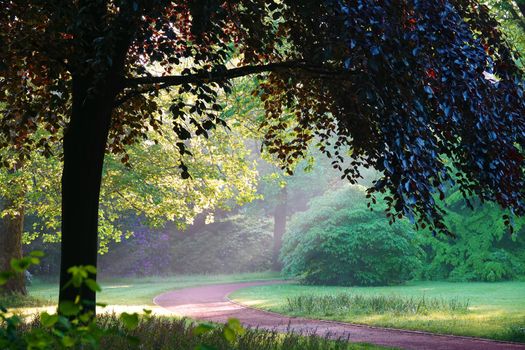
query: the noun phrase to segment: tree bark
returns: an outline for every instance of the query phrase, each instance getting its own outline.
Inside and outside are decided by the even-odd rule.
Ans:
[[[525,3],[520,3],[519,1],[513,4],[511,0],[508,7],[510,12],[514,19],[518,21],[518,25],[522,28],[521,29],[525,31]],[[517,7],[519,11],[519,13],[515,10],[514,4],[516,4]]]
[[[279,192],[278,197],[278,202],[275,208],[274,217],[274,229],[273,250],[273,254],[272,269],[275,271],[280,271],[282,267],[281,263],[279,259],[280,252],[282,245],[282,239],[284,234],[286,230],[287,208],[287,187],[282,187]]]
[[[78,289],[71,286],[64,288],[65,284],[70,280],[69,268],[73,266],[97,265],[98,237],[98,220],[99,200],[103,163],[110,123],[112,110],[116,94],[107,91],[98,93],[89,90],[91,79],[84,77],[73,77],[73,101],[71,119],[64,136],[64,165],[62,179],[62,225],[61,248],[60,285],[59,303],[66,301],[74,301],[79,294],[88,310],[95,311],[96,293],[86,287]],[[96,280],[96,275],[91,277]]]
[[[6,271],[11,270],[10,263],[11,259],[18,259],[22,258],[22,238],[24,219],[24,212],[23,208],[13,208],[14,202],[8,199],[1,200],[2,209],[15,209],[17,213],[16,215],[7,215],[0,220],[0,271]],[[25,275],[22,273],[18,273],[13,277],[4,286],[0,287],[0,294],[19,294],[26,295]]]
[[[525,16],[525,1],[523,0],[516,0],[516,4],[521,13],[524,18]]]

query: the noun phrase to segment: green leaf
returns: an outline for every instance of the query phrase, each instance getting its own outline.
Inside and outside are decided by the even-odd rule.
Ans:
[[[59,318],[60,317],[56,314],[51,315],[46,312],[44,312],[40,314],[40,317],[41,325],[46,328],[49,328],[53,326],[58,322]]]
[[[230,318],[225,325],[225,326],[223,330],[223,335],[226,340],[231,343],[235,342],[235,341],[239,335],[241,335],[245,333],[245,331],[241,324],[239,320],[235,318]]]
[[[75,345],[75,341],[72,337],[65,335],[61,340],[62,345],[67,348],[72,347]]]
[[[70,321],[67,317],[60,315],[59,316],[58,322],[57,322],[61,329],[65,329],[67,330],[71,329],[72,326]],[[52,331],[55,332],[56,328]]]
[[[73,316],[77,315],[80,311],[81,309],[80,305],[73,303],[75,302],[69,301],[63,301],[59,306],[59,311],[62,315],[67,316]]]
[[[198,345],[193,349],[196,350],[217,350],[217,348],[204,344],[200,344]]]
[[[43,251],[35,250],[37,251],[33,251],[29,253],[29,256],[33,257],[40,258],[44,257],[45,255]]]
[[[86,323],[92,319],[94,314],[91,312],[87,312],[82,314],[78,317],[81,322]]]
[[[125,312],[120,315],[120,319],[125,327],[129,330],[133,330],[136,329],[139,323],[139,318],[137,313],[130,314]]]
[[[239,319],[233,318],[229,318],[227,322],[227,326],[239,334],[243,334],[245,331]]]
[[[30,265],[31,264],[30,259],[26,258],[23,258],[19,259],[11,259],[10,263],[11,267],[15,272],[19,272],[20,273],[25,271]]]
[[[237,338],[236,334],[234,330],[228,327],[225,327],[223,331],[223,335],[226,340],[231,343],[235,342],[236,338]]]
[[[87,265],[83,267],[85,268],[84,269],[88,272],[92,274],[96,274],[97,272],[97,271],[96,267],[95,267],[91,265]]]
[[[9,279],[13,276],[13,273],[11,272],[5,271],[7,272],[0,272],[0,286],[5,285]]]
[[[102,290],[100,286],[95,280],[91,279],[86,279],[84,282],[88,288],[95,292],[101,292],[101,290]]]
[[[202,323],[200,324],[192,330],[192,333],[195,335],[201,335],[209,332],[217,328],[217,326],[213,324],[209,323]]]

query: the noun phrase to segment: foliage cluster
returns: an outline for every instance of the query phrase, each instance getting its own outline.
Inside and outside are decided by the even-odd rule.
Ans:
[[[263,271],[270,269],[272,260],[272,225],[268,219],[247,216],[239,214],[215,222],[206,226],[202,231],[189,235],[182,232],[172,244],[172,271],[178,273],[222,273]]]
[[[434,297],[427,297],[423,296],[415,297],[407,297],[392,295],[366,295],[342,293],[334,295],[304,295],[287,298],[287,303],[288,311],[296,313],[317,314],[326,316],[350,314],[380,314],[391,313],[397,315],[407,314],[420,315],[424,315],[430,312],[462,313],[468,311],[469,301],[456,298],[449,299]]]
[[[281,254],[285,273],[299,277],[304,283],[312,284],[359,285],[380,285],[401,283],[412,278],[416,268],[420,265],[418,248],[413,244],[414,236],[409,224],[400,221],[390,226],[382,213],[369,210],[364,199],[365,191],[362,186],[348,186],[311,201],[309,210],[295,215],[291,221],[290,228],[284,239]]]
[[[288,234],[284,238],[282,257],[287,273],[300,277],[305,283],[320,284],[363,285],[398,283],[414,277],[425,280],[482,281],[490,282],[515,279],[525,274],[525,219],[512,220],[515,231],[511,234],[505,224],[504,212],[495,204],[470,201],[474,208],[468,206],[459,190],[453,188],[448,191],[447,199],[443,202],[446,224],[456,236],[431,235],[426,232],[414,234],[407,222],[397,222],[391,226],[375,210],[380,209],[382,202],[375,205],[373,213],[364,207],[367,201],[360,187],[350,187],[327,194],[313,201],[309,210],[293,217]],[[392,274],[392,281],[380,276]]]
[[[424,262],[419,277],[423,279],[448,279],[456,281],[485,281],[490,282],[515,279],[525,274],[525,233],[524,220],[519,218],[514,221],[515,231],[511,235],[505,225],[502,210],[492,203],[481,204],[474,201],[475,209],[467,208],[458,191],[451,191],[445,202],[446,214],[445,218],[448,225],[457,236],[453,238],[439,235],[435,237],[424,234],[418,235],[419,244],[426,253]]]

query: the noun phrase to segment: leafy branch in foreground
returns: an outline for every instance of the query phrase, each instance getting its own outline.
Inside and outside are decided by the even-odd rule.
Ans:
[[[118,318],[120,324],[114,324],[109,327],[105,327],[98,322],[89,300],[83,300],[80,293],[84,287],[96,292],[101,292],[101,286],[90,277],[96,273],[96,268],[92,266],[73,266],[68,271],[71,277],[66,286],[73,285],[79,292],[74,301],[67,300],[60,303],[56,313],[41,312],[36,319],[36,323],[29,327],[20,316],[11,313],[4,307],[0,305],[0,348],[12,350],[61,349],[79,348],[84,349],[99,349],[104,337],[109,338],[118,336],[128,342],[130,346],[139,346],[140,338],[129,334],[138,328],[142,319],[147,320],[151,318],[152,310],[144,309],[144,317],[136,313],[122,312]],[[193,334],[198,337],[211,331],[221,330],[224,339],[230,343],[234,343],[239,335],[244,335],[245,331],[238,319],[229,319],[224,326],[208,323],[203,323],[193,328]],[[11,260],[12,270],[0,273],[0,286],[5,285],[7,281],[18,273],[24,273],[29,266],[39,264],[43,253],[39,251],[33,251],[26,257]],[[195,350],[214,350],[214,347],[203,343],[196,346]],[[97,303],[98,307],[105,307],[105,304]]]

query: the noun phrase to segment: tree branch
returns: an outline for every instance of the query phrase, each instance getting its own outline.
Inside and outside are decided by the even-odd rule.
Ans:
[[[303,71],[319,77],[332,77],[339,76],[348,72],[341,70],[332,69],[318,65],[312,65],[297,61],[287,61],[289,62],[272,63],[264,65],[259,65],[245,66],[236,68],[206,72],[201,72],[193,74],[173,76],[158,76],[129,78],[124,81],[124,88],[132,88],[137,86],[155,84],[162,84],[162,88],[166,88],[172,86],[187,84],[205,83],[218,82],[244,76],[267,72],[284,71]]]

